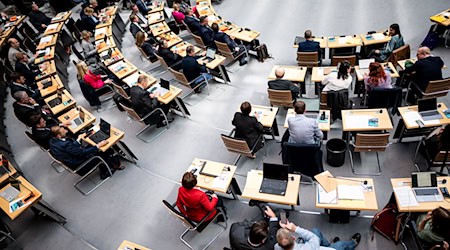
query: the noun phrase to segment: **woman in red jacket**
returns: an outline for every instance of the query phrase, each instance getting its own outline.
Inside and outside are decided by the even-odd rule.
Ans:
[[[107,84],[111,84],[112,80],[108,78],[109,79],[103,80],[103,78],[109,77],[106,75],[97,75],[92,72],[84,61],[80,61],[77,65],[78,75],[79,79],[83,79],[84,82],[89,85],[95,89],[98,89],[103,87],[105,83]]]
[[[219,200],[216,194],[209,195],[204,192],[198,188],[195,188],[197,181],[196,177],[192,172],[187,172],[183,175],[182,182],[182,187],[179,188],[177,200],[176,204],[181,213],[183,214],[193,221],[198,222],[202,220],[210,211],[215,210],[217,204]],[[210,220],[216,215],[217,211],[215,211],[209,216],[206,221]]]

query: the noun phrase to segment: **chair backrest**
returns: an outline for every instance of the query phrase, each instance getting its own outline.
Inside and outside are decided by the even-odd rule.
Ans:
[[[423,96],[423,99],[428,99],[447,96],[446,95],[450,90],[450,78],[447,78],[447,79],[431,81],[428,84]]]
[[[122,86],[118,85],[117,84],[113,82],[112,84],[117,93],[127,100],[130,99],[129,95],[127,93],[123,88]]]
[[[350,66],[355,66],[357,60],[356,55],[349,55],[347,56],[333,56],[331,61],[331,65],[333,66],[337,66],[339,62],[347,61],[352,65]]]
[[[410,48],[409,44],[406,44],[394,50],[389,57],[388,61],[392,62],[394,66],[397,66],[398,64],[397,62],[401,60],[409,59],[410,57]]]
[[[203,49],[206,49],[206,46],[203,41],[201,37],[192,33],[192,35],[197,46]]]
[[[49,155],[52,159],[54,161],[61,165],[65,170],[70,172],[71,173],[76,173],[76,171],[75,171],[69,167],[65,165],[62,161],[59,160],[54,156],[53,155],[51,152],[51,150],[49,150],[47,151]]]
[[[450,159],[449,161],[450,155],[450,151],[440,151],[436,156],[433,161],[433,164],[439,165],[438,164],[442,165],[446,165],[450,164]]]
[[[134,109],[131,108],[121,103],[120,102],[121,107],[125,110],[128,116],[132,119],[136,121],[138,121],[142,123],[144,123],[141,118]]]
[[[318,52],[297,52],[297,61],[299,66],[313,67],[317,67],[319,64]]]
[[[156,57],[160,63],[165,69],[169,69],[169,67],[165,61],[164,58],[163,58],[156,53],[155,54]]]
[[[327,110],[331,109],[327,106],[327,92],[321,92],[320,94],[319,105],[319,109],[322,110]]]
[[[78,51],[78,49],[74,46],[73,45],[72,50],[76,56],[79,60],[84,61],[85,59],[83,55],[82,56],[82,52]]]
[[[293,103],[292,94],[290,90],[278,90],[268,89],[268,97],[271,105],[273,106],[292,107],[293,107]]]
[[[239,139],[235,138],[222,134],[221,137],[224,144],[228,151],[235,153],[236,153],[251,157],[252,155],[252,153],[246,141],[242,139]]]
[[[397,107],[401,107],[402,95],[402,90],[401,86],[396,88],[389,89],[383,88],[376,88],[372,89],[369,93],[368,102],[368,108],[384,108],[388,109],[393,108],[392,113],[393,115],[397,111]]]
[[[224,55],[225,57],[234,59],[233,53],[230,49],[226,43],[222,43],[222,42],[215,41],[215,43],[217,47],[220,54]]]
[[[180,72],[175,70],[171,68],[169,68],[169,70],[174,76],[177,81],[186,86],[190,88],[191,88],[191,85],[190,87],[189,82],[185,76],[183,72]]]
[[[37,144],[43,151],[47,151],[49,149],[47,145],[47,147],[43,147],[45,146],[40,144],[36,141],[36,139],[33,134],[28,131],[25,131],[25,133],[29,140]]]
[[[355,152],[366,152],[371,151],[380,152],[385,151],[389,144],[389,133],[377,134],[364,134],[358,133],[356,136],[356,140],[354,145],[355,147]]]
[[[175,209],[175,206],[172,205],[165,200],[162,201],[162,202],[171,215],[180,220],[185,227],[189,229],[194,229],[196,226],[196,224],[185,216],[182,213]]]
[[[288,159],[289,165],[289,173],[300,173],[312,177],[324,171],[323,169],[322,152],[318,144],[305,144],[289,143],[285,143],[287,148]]]

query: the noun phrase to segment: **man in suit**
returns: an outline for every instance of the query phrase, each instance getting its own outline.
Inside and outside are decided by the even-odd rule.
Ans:
[[[298,86],[290,81],[282,79],[284,77],[285,73],[285,69],[281,67],[280,67],[276,69],[275,73],[276,79],[274,80],[269,81],[268,84],[269,89],[278,90],[290,90],[292,95],[292,99],[293,99],[295,103],[296,99],[301,92],[299,86]]]
[[[214,33],[214,37],[213,37],[215,41],[223,43],[226,43],[232,53],[236,56],[242,53],[245,49],[244,45],[239,45],[229,36],[226,33],[219,31],[219,27],[217,23],[213,23],[211,27]],[[244,52],[239,58],[240,66],[247,64],[246,55]]]
[[[39,68],[32,63],[30,63],[28,57],[25,53],[21,52],[17,52],[19,53],[16,53],[16,59],[17,59],[15,67],[15,71],[22,74],[25,78],[26,80],[26,84],[32,88],[36,89],[37,87],[35,81],[35,77],[39,75],[40,71]]]
[[[65,127],[59,126],[53,126],[51,129],[52,138],[50,140],[49,145],[51,154],[58,160],[60,161],[70,168],[75,170],[89,158],[97,155],[101,157],[108,165],[112,172],[115,170],[122,170],[126,167],[120,165],[120,160],[116,157],[111,157],[113,151],[109,150],[103,153],[98,149],[108,144],[108,141],[104,140],[93,146],[82,147],[80,143],[82,137],[87,135],[83,134],[79,135],[77,140],[67,137],[68,131]],[[76,173],[82,176],[89,172],[98,162],[95,160],[89,164]],[[110,176],[109,172],[104,164],[99,165],[101,179],[105,179]]]
[[[195,82],[191,83],[191,87],[194,89],[196,93],[200,93],[200,86],[197,86],[200,84],[205,81],[205,79],[209,81],[210,80],[212,79],[212,75],[206,72],[206,68],[203,64],[203,66],[200,66],[197,61],[200,57],[201,56],[196,56],[195,53],[194,47],[191,45],[186,48],[186,52],[187,54],[182,60],[182,66],[183,72],[185,76],[189,82],[193,81],[195,78]],[[206,52],[204,52],[202,56],[204,56]],[[204,77],[199,77],[199,76],[203,76]]]
[[[133,14],[138,18],[138,22],[141,27],[145,29],[148,27],[148,21],[146,17],[140,13],[138,6],[136,4],[132,4],[131,7],[132,14]]]
[[[147,7],[146,3],[142,0],[136,0],[136,4],[140,12],[143,16],[146,16],[148,14],[149,10]]]
[[[230,235],[229,233],[231,249],[236,250],[273,250],[276,243],[276,233],[279,227],[278,219],[275,213],[269,206],[265,206],[265,209],[263,213],[263,217],[266,218],[255,222],[250,222],[246,220],[242,222],[233,223],[230,229]]]
[[[160,94],[159,92],[154,93],[150,93],[145,90],[148,86],[148,78],[144,75],[140,75],[137,84],[130,88],[130,93],[131,101],[133,109],[137,112],[140,117],[144,117],[157,108],[160,108],[167,114],[169,110],[169,106],[164,104],[160,104],[157,99]],[[157,128],[158,127],[166,126],[165,122],[161,113],[160,112],[156,112],[144,120],[146,124],[157,124]],[[170,122],[174,121],[172,117],[169,121]]]
[[[46,120],[51,119],[51,115],[50,111],[41,108],[36,102],[33,98],[29,97],[27,93],[24,91],[17,91],[14,95],[14,99],[16,100],[13,104],[14,112],[16,116],[21,122],[30,127],[32,126],[31,122],[30,121],[30,117],[33,115],[41,114]]]
[[[321,57],[322,59],[320,44],[319,42],[314,41],[313,37],[312,32],[311,30],[306,30],[304,35],[305,41],[299,43],[298,46],[298,52],[318,52],[318,58],[321,65]]]
[[[253,153],[256,153],[263,145],[262,136],[260,136],[264,131],[263,125],[258,121],[258,113],[254,112],[254,116],[250,116],[252,108],[250,102],[243,102],[240,107],[241,112],[236,112],[233,119],[232,123],[236,128],[234,137],[246,140],[249,148],[251,149],[254,147]],[[254,154],[252,158],[256,158]]]
[[[431,50],[427,47],[420,47],[417,52],[417,56],[418,60],[410,67],[406,68],[406,73],[411,73],[415,72],[412,81],[414,81],[420,88],[423,92],[425,90],[429,82],[430,81],[443,79],[442,74],[442,70],[441,70],[444,65],[444,63],[440,57],[431,55]],[[413,88],[417,94],[419,91]]]
[[[12,68],[15,69],[16,61],[17,61],[16,54],[16,53],[21,52],[28,54],[29,60],[33,62],[35,58],[31,53],[32,52],[28,53],[20,47],[20,42],[15,38],[9,38],[8,41],[8,43],[10,47],[8,51],[8,59]]]
[[[179,55],[174,53],[168,48],[168,44],[167,40],[163,39],[162,38],[159,42],[158,51],[158,55],[163,58],[167,65],[173,69],[177,71],[181,70],[182,66],[181,63],[183,58]]]
[[[197,34],[200,28],[200,22],[197,17],[196,18],[192,9],[190,9],[186,14],[184,21],[185,23],[189,28],[192,33]]]
[[[47,25],[49,25],[51,21],[51,18],[47,17],[44,13],[40,11],[38,5],[35,3],[34,2],[31,6],[31,11],[29,14],[30,21],[37,30],[41,33],[46,29]]]
[[[288,118],[289,132],[289,142],[293,143],[306,144],[314,144],[319,142],[323,137],[323,132],[319,129],[318,125],[318,121],[315,119],[306,117],[304,114],[306,107],[305,103],[303,101],[299,101],[294,104],[295,116]]]
[[[57,125],[58,125],[54,120],[51,120],[47,121],[43,118],[41,114],[35,114],[37,115],[32,115],[30,118],[30,123],[33,124],[32,127],[32,134],[34,138],[35,142],[45,149],[49,150],[49,142],[52,137],[51,131],[51,127]],[[72,123],[69,122],[65,122],[67,123],[62,123],[58,126],[62,126],[66,127]]]
[[[198,31],[198,35],[202,38],[203,42],[204,43],[206,47],[211,47],[216,48],[216,46],[214,42],[214,33],[208,24],[208,17],[206,16],[201,16],[200,19],[200,26]]]
[[[98,14],[100,10],[97,0],[89,0],[89,3],[87,4],[83,4],[82,7],[80,14],[80,19],[83,19],[86,15],[84,11],[87,7],[94,9],[94,14],[92,14],[96,17],[98,17]]]
[[[30,86],[26,85],[26,80],[22,73],[14,72],[11,75],[11,79],[12,81],[10,86],[11,92],[11,96],[14,96],[15,93],[19,91],[25,91],[27,94],[29,96],[36,100],[41,99],[41,97],[40,92],[36,89],[31,88]]]

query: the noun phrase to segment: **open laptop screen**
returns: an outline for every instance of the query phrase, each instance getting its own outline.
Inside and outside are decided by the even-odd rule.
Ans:
[[[429,99],[419,100],[418,103],[418,108],[419,112],[434,110],[438,109],[437,108],[437,102],[436,98],[431,98],[433,99]]]
[[[111,125],[107,122],[102,119],[100,119],[100,128],[104,133],[109,134],[110,134],[110,131]]]
[[[206,57],[211,59],[215,59],[216,50],[213,48],[207,48]]]
[[[278,180],[287,180],[288,178],[288,166],[286,165],[275,164],[267,163],[263,163],[263,177],[266,178]]]
[[[436,187],[437,185],[436,173],[434,172],[414,172],[411,174],[412,182],[412,187],[414,188],[419,187]]]

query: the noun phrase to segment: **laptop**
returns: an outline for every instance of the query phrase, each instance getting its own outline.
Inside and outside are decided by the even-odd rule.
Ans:
[[[5,189],[5,190],[0,193],[0,196],[6,200],[6,201],[10,202],[16,198],[20,193],[20,191],[16,188],[10,185]]]
[[[79,126],[84,123],[85,118],[85,114],[83,110],[81,108],[79,111],[79,117],[76,118],[71,121],[72,124],[71,125],[72,128],[75,128]]]
[[[53,99],[48,102],[48,105],[52,108],[62,103],[62,99],[61,95],[58,95],[57,97]]]
[[[103,59],[101,60],[106,60],[110,58],[111,58],[112,50],[113,49],[109,49],[106,53],[102,54],[101,58]]]
[[[305,38],[300,36],[296,36],[294,41],[294,45],[297,45],[302,42],[306,41],[306,39]]]
[[[90,136],[89,137],[90,139],[96,143],[98,143],[104,140],[107,140],[110,136],[111,129],[111,125],[107,122],[102,119],[100,119],[100,123],[99,127],[100,127],[99,131],[98,131]]]
[[[160,93],[162,98],[166,98],[164,96],[170,92],[170,82],[161,78],[159,84],[156,84],[147,91],[151,93],[158,92]]]
[[[286,165],[273,164],[267,163],[263,163],[263,180],[259,192],[262,193],[272,194],[279,195],[285,195],[286,190],[288,181],[288,166]]]
[[[306,113],[304,114],[305,116],[306,117],[314,119],[318,119],[319,118],[319,114],[315,113]]]
[[[52,81],[50,80],[52,79],[46,79],[41,82],[41,83],[43,87],[43,89],[45,89],[53,85]]]
[[[442,115],[437,111],[437,101],[438,100],[435,98],[430,99],[418,100],[418,110],[420,115],[424,121],[434,120],[438,119],[442,119]]]
[[[418,202],[438,202],[443,201],[443,197],[437,187],[437,181],[435,172],[414,172],[411,174],[412,182],[412,189]]]
[[[202,60],[209,62],[213,61],[215,58],[216,50],[213,48],[207,48],[206,55],[204,59]]]

